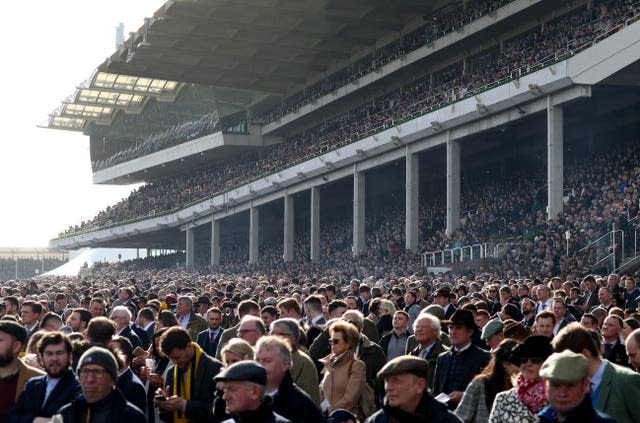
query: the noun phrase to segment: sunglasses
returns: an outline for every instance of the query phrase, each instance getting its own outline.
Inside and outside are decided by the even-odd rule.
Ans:
[[[340,339],[329,339],[329,343],[335,345],[339,344],[343,341]]]
[[[546,359],[547,358],[539,357],[522,357],[518,359],[519,363],[519,365],[525,364],[529,361],[534,364],[539,364],[543,363]]]

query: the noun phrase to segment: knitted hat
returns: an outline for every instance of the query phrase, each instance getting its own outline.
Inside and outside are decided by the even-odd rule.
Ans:
[[[78,369],[81,369],[84,365],[93,364],[103,367],[107,372],[111,374],[114,380],[117,380],[118,374],[118,369],[116,359],[110,351],[101,347],[90,347],[80,358],[78,364]]]

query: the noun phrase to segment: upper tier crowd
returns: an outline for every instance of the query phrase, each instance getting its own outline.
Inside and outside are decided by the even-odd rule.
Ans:
[[[538,278],[520,277],[505,279],[484,270],[464,275],[421,273],[350,278],[276,271],[245,273],[195,273],[176,268],[127,270],[129,262],[88,267],[80,276],[7,281],[0,289],[0,385],[0,420],[7,422],[163,422],[167,423],[268,422],[402,422],[425,421],[460,423],[569,422],[634,423],[640,421],[640,412],[635,403],[640,396],[640,274]]]
[[[312,128],[260,153],[248,153],[228,162],[143,186],[119,203],[100,212],[95,218],[68,229],[62,235],[72,234],[180,208],[247,182],[261,175],[269,174],[341,145],[389,127],[424,112],[470,95],[541,65],[555,61],[590,43],[613,27],[640,12],[640,4],[622,0],[594,2],[591,8],[581,7],[542,26],[505,42],[501,51],[492,51],[471,59],[466,71],[460,62],[434,74],[433,80],[422,79],[386,94],[345,114],[330,119],[318,127]]]

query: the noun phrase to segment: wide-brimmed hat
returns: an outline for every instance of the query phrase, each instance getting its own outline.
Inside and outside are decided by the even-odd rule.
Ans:
[[[448,288],[440,288],[436,290],[433,295],[434,298],[442,296],[449,298],[451,298],[455,297],[455,294]]]
[[[470,310],[462,309],[457,309],[453,314],[449,320],[443,322],[444,324],[465,326],[466,327],[473,330],[477,329],[477,325],[475,323],[473,314]]]
[[[551,338],[540,335],[533,335],[528,337],[520,344],[514,347],[511,357],[514,363],[520,363],[530,358],[539,360],[541,363],[549,357],[553,352],[551,344]]]

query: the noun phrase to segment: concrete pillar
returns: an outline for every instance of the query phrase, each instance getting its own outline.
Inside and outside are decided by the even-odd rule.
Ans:
[[[454,231],[460,227],[460,144],[450,139],[450,134],[448,131],[448,137],[446,145],[447,177],[447,194],[446,227],[446,234],[451,235]]]
[[[249,242],[249,264],[257,264],[259,257],[259,208],[252,206],[249,211],[250,215]]]
[[[189,228],[185,230],[185,238],[186,260],[186,268],[191,269],[195,266],[195,236],[193,228]]]
[[[552,97],[548,95],[547,100],[547,164],[548,174],[547,176],[548,200],[547,216],[550,220],[563,211],[563,107],[553,105]]]
[[[312,261],[316,261],[320,259],[320,193],[319,188],[313,187],[311,190],[311,205],[310,210],[311,210],[310,247],[310,258]]]
[[[463,75],[468,73],[468,58],[466,57],[464,57],[462,62],[463,66],[462,73]]]
[[[365,174],[358,171],[354,164],[354,187],[353,216],[353,247],[352,252],[354,257],[360,254],[365,248]]]
[[[212,218],[211,227],[211,253],[210,264],[213,266],[220,264],[220,222]]]
[[[283,258],[285,262],[292,262],[294,259],[294,198],[290,195],[285,195],[284,200],[284,247]]]
[[[417,155],[406,153],[406,169],[405,200],[405,237],[406,239],[405,248],[415,253],[418,245],[418,237],[419,233],[418,224],[418,218],[419,208],[418,204],[419,198],[419,161]]]

